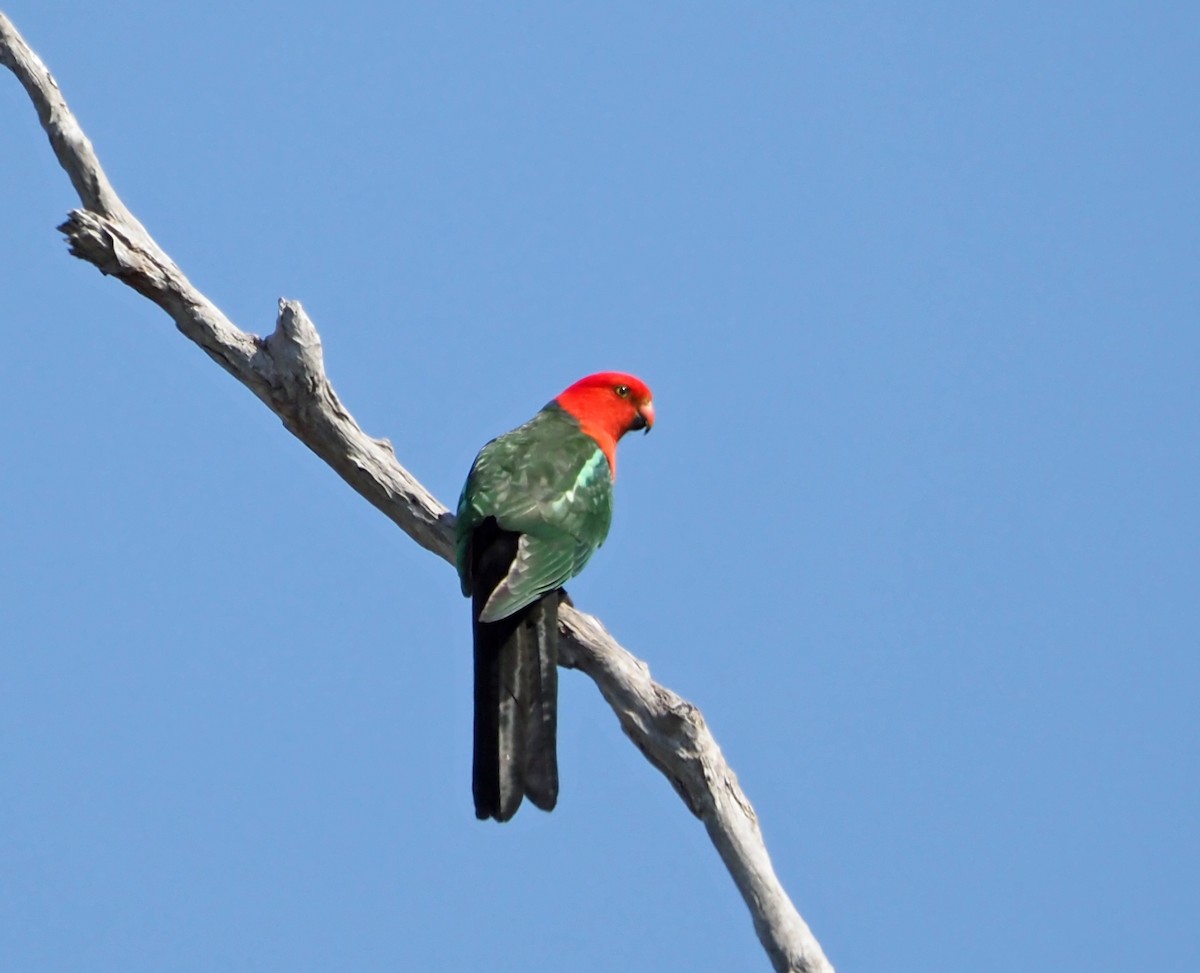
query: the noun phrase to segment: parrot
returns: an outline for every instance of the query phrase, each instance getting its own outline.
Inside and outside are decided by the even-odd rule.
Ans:
[[[472,788],[477,819],[511,820],[525,797],[546,812],[556,807],[559,786],[556,748],[558,611],[565,583],[580,572],[607,537],[611,523],[617,440],[632,429],[649,432],[656,419],[651,392],[641,379],[618,371],[591,374],[568,387],[524,424],[488,442],[473,461],[458,502],[456,524],[456,563],[463,595],[471,598],[474,654],[474,724]]]

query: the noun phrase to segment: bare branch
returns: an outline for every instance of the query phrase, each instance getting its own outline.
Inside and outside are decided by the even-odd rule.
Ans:
[[[448,561],[453,559],[453,515],[398,463],[389,442],[368,437],[345,408],[325,375],[320,336],[298,302],[282,300],[273,333],[264,339],[239,329],[192,284],[121,202],[52,76],[5,16],[0,12],[0,61],[16,75],[32,99],[58,160],[68,174],[84,208],[73,211],[60,229],[66,234],[71,253],[120,280],[164,309],[183,333],[263,401],[282,420],[287,429],[422,546]],[[596,618],[564,605],[560,615],[562,627],[561,664],[581,670],[594,680],[628,736],[649,761],[666,776],[692,813],[701,819],[752,914],[756,931],[776,970],[797,973],[832,973],[833,968],[776,877],[753,809],[696,706],[652,680],[647,665],[619,645]]]

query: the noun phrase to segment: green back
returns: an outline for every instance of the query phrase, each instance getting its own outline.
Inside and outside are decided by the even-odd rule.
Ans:
[[[464,594],[472,593],[469,574],[471,533],[488,516],[494,517],[501,528],[522,534],[514,567],[489,602],[481,619],[489,622],[507,616],[578,574],[609,533],[612,510],[612,473],[607,459],[597,443],[580,429],[577,421],[553,402],[522,426],[487,443],[476,458],[460,496],[457,517],[457,565]]]

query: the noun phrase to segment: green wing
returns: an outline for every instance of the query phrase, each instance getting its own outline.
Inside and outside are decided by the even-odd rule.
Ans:
[[[526,424],[488,443],[476,458],[459,501],[457,529],[457,563],[464,594],[472,593],[469,573],[471,537],[475,528],[487,517],[494,517],[502,529],[521,534],[517,554],[509,573],[493,593],[479,618],[487,623],[508,616],[578,574],[608,534],[612,510],[612,477],[607,458],[593,439],[580,431],[576,421],[553,403]]]

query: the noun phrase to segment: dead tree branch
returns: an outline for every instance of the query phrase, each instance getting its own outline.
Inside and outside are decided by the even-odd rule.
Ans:
[[[193,285],[120,200],[49,71],[8,20],[0,12],[0,61],[14,73],[32,100],[58,160],[67,173],[82,204],[61,227],[73,254],[115,277],[164,309],[181,331],[276,413],[290,432],[332,467],[346,482],[421,545],[446,560],[452,560],[453,515],[398,463],[389,442],[368,437],[347,411],[325,375],[320,336],[298,302],[282,300],[273,333],[264,338],[239,329]],[[633,743],[669,780],[691,812],[701,820],[751,912],[758,935],[776,970],[798,973],[832,973],[833,968],[775,875],[754,811],[696,706],[652,680],[647,665],[618,644],[595,617],[563,606],[561,662],[592,677]]]

